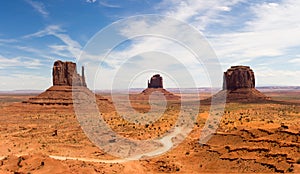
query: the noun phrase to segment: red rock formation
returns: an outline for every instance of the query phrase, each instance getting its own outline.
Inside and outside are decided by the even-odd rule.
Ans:
[[[223,86],[223,90],[222,90],[213,96],[215,100],[213,101],[217,103],[219,102],[217,101],[223,101],[226,97],[226,101],[227,103],[234,102],[242,103],[253,102],[264,102],[270,99],[255,88],[255,78],[254,73],[250,67],[248,66],[232,66],[232,67],[225,72],[224,71]],[[207,98],[209,99],[202,100],[202,103],[210,103],[212,98]]]
[[[26,103],[44,105],[72,105],[75,98],[77,102],[90,102],[90,99],[95,96],[86,86],[84,74],[84,67],[82,67],[82,76],[78,75],[76,69],[76,64],[72,62],[68,62],[56,61],[53,67],[53,85],[44,92],[35,97],[31,98],[27,101],[23,102]],[[102,96],[96,95],[97,100],[105,100]]]
[[[44,92],[35,97],[31,98],[27,101],[23,102],[26,103],[44,105],[63,105],[67,106],[68,105],[72,105],[74,101],[73,102],[73,97],[78,96],[84,94],[83,96],[86,96],[93,97],[94,94],[87,88],[83,86],[61,86],[55,85],[57,86],[52,86],[49,88]]]
[[[151,77],[150,81],[150,83],[148,79],[148,88],[144,90],[143,90],[141,94],[144,96],[148,96],[152,94],[154,92],[159,92],[163,94],[166,98],[168,100],[179,100],[180,98],[179,96],[175,95],[172,93],[163,88],[163,78],[159,75],[161,74],[156,74]]]
[[[254,73],[250,67],[248,66],[233,66],[225,72],[224,73],[223,90],[232,90],[244,88],[255,88],[255,80]]]
[[[81,76],[78,74],[77,73],[76,64],[72,62],[63,62],[59,60],[54,63],[52,75],[53,75],[53,85],[56,86],[85,86],[86,88],[86,84],[84,74],[84,67],[82,67],[82,76]]]
[[[142,113],[146,113],[150,111],[151,107],[150,102],[149,104],[150,97],[151,95],[151,100],[153,100],[157,102],[160,101],[164,100],[161,96],[162,94],[165,98],[165,99],[168,103],[171,102],[180,102],[181,98],[181,97],[174,94],[170,92],[165,89],[161,88],[147,88],[138,94],[130,94],[129,97],[131,104],[132,107],[136,110]],[[144,106],[140,104],[141,102],[142,101],[148,103],[148,105]]]
[[[152,93],[157,92],[164,95],[165,96],[167,100],[180,100],[180,96],[174,95],[174,94],[170,92],[165,89],[163,89],[163,78],[158,74],[151,76],[150,83],[148,79],[148,87],[139,94],[134,94],[130,95],[130,100],[149,100],[149,97]]]
[[[157,74],[153,76],[152,76],[149,83],[149,79],[148,82],[148,88],[163,88],[163,81],[162,77],[158,74]]]
[[[143,89],[142,94],[141,92],[138,98],[140,99],[144,98],[144,99],[148,100],[150,95],[154,92],[158,92],[162,94],[166,97],[167,100],[179,100],[180,98],[179,96],[175,95],[174,94],[170,92],[165,89],[161,88],[148,88],[144,90]]]

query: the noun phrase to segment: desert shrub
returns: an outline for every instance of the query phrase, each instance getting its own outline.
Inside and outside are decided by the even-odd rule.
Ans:
[[[293,167],[289,167],[287,170],[287,172],[293,172],[294,168],[293,170]]]

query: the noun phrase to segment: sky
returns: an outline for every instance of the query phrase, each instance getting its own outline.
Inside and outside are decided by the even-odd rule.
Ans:
[[[158,73],[163,75],[165,87],[210,87],[215,80],[217,86],[222,84],[222,73],[234,65],[246,65],[251,67],[255,73],[257,86],[300,86],[300,1],[296,0],[162,0],[36,0],[22,0],[8,1],[0,1],[0,90],[25,90],[29,89],[40,90],[46,89],[52,85],[52,67],[55,60],[71,61],[77,62],[79,74],[81,65],[85,65],[88,86],[92,89],[131,88],[143,88],[147,86],[147,81],[153,74]],[[201,61],[208,55],[215,55],[220,66],[217,70],[198,60],[196,55],[192,54],[191,48],[198,49],[202,49]],[[116,45],[110,45],[116,40],[123,40]],[[214,71],[216,76],[209,76],[210,71]]]

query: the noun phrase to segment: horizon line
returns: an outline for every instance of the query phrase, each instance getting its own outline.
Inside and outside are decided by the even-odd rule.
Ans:
[[[300,84],[299,86],[289,85],[261,85],[254,88],[269,88],[273,87],[280,88],[300,88]],[[202,87],[185,87],[183,88],[169,87],[163,88],[166,89],[220,89],[223,87],[208,87],[204,86]],[[23,92],[36,91],[45,91],[45,89],[16,89],[14,90],[0,90],[0,92],[18,92],[25,91]],[[121,89],[90,89],[90,90],[95,91],[99,91],[116,90],[127,90],[129,89],[123,88],[119,88]],[[135,88],[129,88],[130,91],[130,89],[134,90],[139,89],[147,89],[142,87],[137,87]],[[48,89],[47,87],[46,89]]]

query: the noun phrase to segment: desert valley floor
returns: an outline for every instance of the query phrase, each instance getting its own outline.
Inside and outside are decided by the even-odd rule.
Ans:
[[[256,172],[263,173],[286,172],[300,173],[300,90],[296,91],[285,91],[265,92],[264,94],[273,99],[284,102],[248,103],[227,103],[218,129],[211,139],[203,145],[199,145],[199,136],[209,114],[210,105],[201,105],[193,130],[183,142],[163,155],[152,158],[133,161],[105,162],[105,160],[114,160],[114,157],[106,153],[90,142],[82,130],[75,115],[72,105],[65,106],[61,105],[38,105],[23,103],[32,95],[0,94],[0,173],[22,173],[26,174],[43,173],[109,173],[233,173],[251,173]],[[160,136],[174,125],[179,109],[178,101],[169,102],[163,116],[154,123],[146,126],[141,124],[129,124],[118,116],[110,100],[110,95],[101,93],[101,95],[109,100],[99,100],[98,105],[103,117],[113,130],[124,136],[139,140]],[[133,105],[137,110],[146,111],[149,106],[146,102],[133,101]],[[183,94],[189,97],[191,106],[200,98],[195,98],[193,94]],[[201,100],[210,94],[203,94]]]

